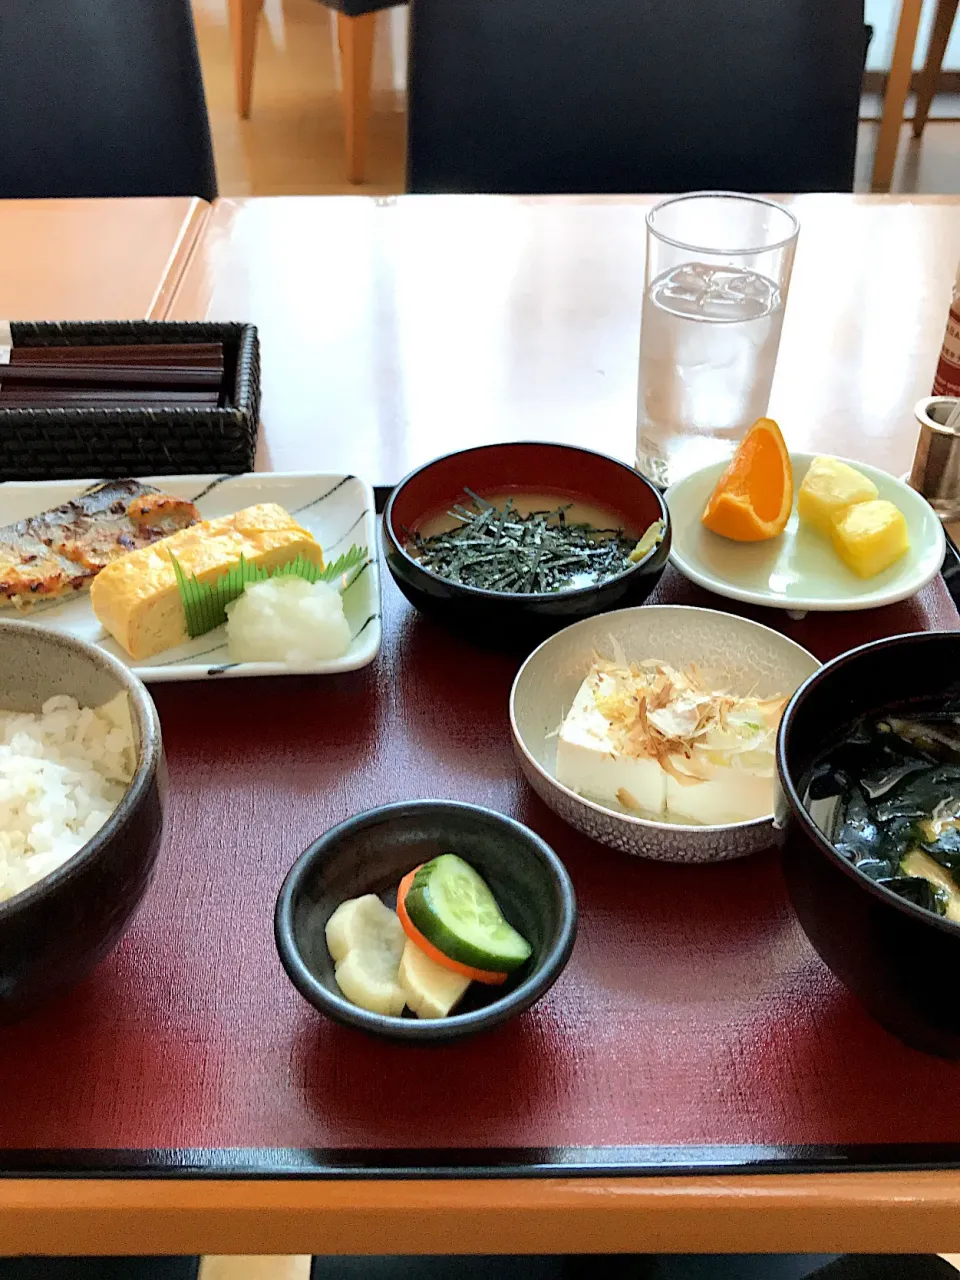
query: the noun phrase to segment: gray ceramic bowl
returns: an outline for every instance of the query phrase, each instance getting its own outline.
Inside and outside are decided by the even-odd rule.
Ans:
[[[510,695],[510,718],[518,764],[535,791],[560,817],[590,837],[626,853],[667,861],[701,863],[733,859],[770,846],[774,842],[772,806],[769,817],[723,826],[700,826],[666,823],[607,808],[575,793],[555,779],[556,734],[597,654],[613,657],[613,640],[619,643],[629,661],[658,659],[680,669],[694,662],[708,678],[740,695],[788,696],[821,666],[811,654],[777,632],[746,619],[711,610],[680,606],[646,606],[586,619],[548,639],[528,657],[518,673]]]
[[[357,815],[324,834],[302,854],[289,873],[279,895],[275,915],[275,941],[286,972],[303,997],[324,1014],[344,1024],[403,1041],[419,1043],[445,1042],[496,1026],[531,1006],[552,986],[570,958],[576,934],[577,912],[572,884],[559,858],[539,836],[510,818],[490,810],[456,802],[426,800],[389,805]],[[359,1008],[340,995],[325,938],[325,924],[342,901],[375,892],[392,908],[400,879],[418,865],[444,852],[457,852],[486,879],[507,919],[526,937],[534,950],[531,959],[500,988],[472,983],[458,1012],[438,1021],[380,1015]]]
[[[61,693],[75,697],[81,705],[100,706],[124,689],[128,696],[139,749],[139,761],[135,777],[117,810],[95,836],[67,862],[39,882],[0,905],[0,1019],[17,1018],[82,980],[115,946],[140,903],[150,879],[162,837],[165,780],[159,721],[154,704],[142,682],[117,660],[100,649],[69,636],[24,622],[0,620],[0,709],[38,712],[47,698]]]

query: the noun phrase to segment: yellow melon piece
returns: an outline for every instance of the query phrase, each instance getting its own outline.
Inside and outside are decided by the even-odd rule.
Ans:
[[[878,490],[874,483],[850,465],[830,456],[817,456],[812,462],[800,487],[798,498],[798,513],[801,520],[826,536],[831,537],[835,518],[847,507],[878,498]]]
[[[851,505],[834,520],[832,535],[834,546],[841,559],[860,577],[867,578],[878,574],[892,565],[910,549],[906,522],[902,512],[890,501],[879,499]]]

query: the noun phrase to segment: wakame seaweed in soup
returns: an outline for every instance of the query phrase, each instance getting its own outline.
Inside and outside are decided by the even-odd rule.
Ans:
[[[889,713],[861,720],[833,747],[822,754],[810,772],[804,798],[805,807],[835,848],[869,878],[926,909],[960,923],[960,715],[955,709],[920,713],[913,707],[902,716]]]

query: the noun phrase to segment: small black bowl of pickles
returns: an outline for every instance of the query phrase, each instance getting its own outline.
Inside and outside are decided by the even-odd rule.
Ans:
[[[658,583],[670,553],[670,520],[662,495],[634,469],[601,453],[560,444],[516,442],[475,447],[437,459],[408,475],[393,491],[385,507],[382,529],[387,564],[402,593],[421,611],[469,628],[474,638],[498,644],[552,630],[594,614],[642,603]]]
[[[927,632],[882,639],[846,653],[823,666],[795,693],[780,722],[776,760],[781,791],[776,820],[783,836],[783,864],[788,893],[804,930],[824,962],[885,1028],[912,1047],[952,1059],[960,1059],[960,1002],[956,999],[960,956],[960,632]]]
[[[321,836],[297,860],[283,884],[275,910],[275,939],[282,964],[299,993],[318,1010],[336,1021],[375,1034],[412,1043],[448,1042],[497,1026],[534,1005],[557,980],[572,952],[578,926],[574,889],[560,859],[539,836],[513,819],[481,807],[450,801],[419,800],[391,804],[354,816]]]

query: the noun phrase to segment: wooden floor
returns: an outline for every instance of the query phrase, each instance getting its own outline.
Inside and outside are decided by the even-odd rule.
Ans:
[[[914,141],[909,125],[904,125],[901,133],[897,165],[891,190],[895,193],[960,194],[960,121],[928,121],[922,140]],[[856,171],[856,190],[868,192],[878,126],[874,123],[862,123],[860,127]]]
[[[311,1258],[304,1256],[291,1256],[287,1257],[265,1256],[261,1257],[208,1257],[202,1260],[199,1280],[309,1280]]]
[[[261,1257],[208,1257],[202,1260],[199,1280],[309,1280],[311,1258],[304,1256],[291,1256],[287,1257],[265,1256]]]
[[[235,109],[227,0],[194,0],[202,63],[214,136],[220,188],[223,195],[330,194],[357,191],[345,182],[338,57],[331,12],[317,0],[266,0],[260,31],[252,116],[247,122],[238,119]],[[371,121],[367,182],[360,190],[367,194],[394,194],[404,190],[404,130],[403,95],[389,74],[391,60],[401,71],[404,62],[405,10],[379,16],[373,112]],[[931,120],[921,143],[914,143],[906,126],[893,190],[906,192],[960,193],[960,121]],[[856,189],[867,190],[877,128],[873,122],[861,124]],[[867,103],[867,113],[875,113],[876,103]]]
[[[317,0],[267,0],[260,23],[251,118],[244,122],[236,115],[227,0],[195,0],[197,31],[214,140],[221,195],[332,194],[354,190],[345,181],[340,87],[333,19],[330,11]],[[382,64],[387,60],[391,23],[389,16],[378,22],[377,72],[370,135],[367,181],[363,194],[394,194],[403,190],[405,136],[402,96],[383,86]]]

